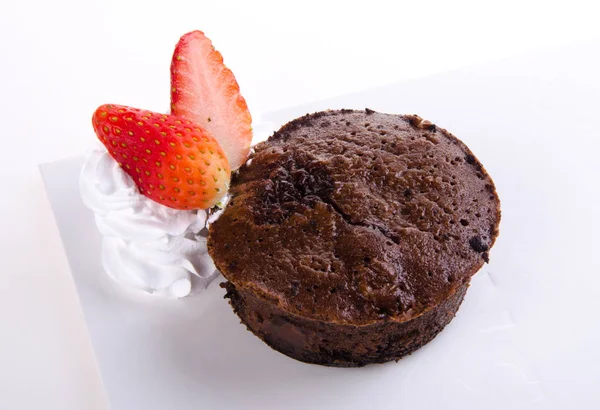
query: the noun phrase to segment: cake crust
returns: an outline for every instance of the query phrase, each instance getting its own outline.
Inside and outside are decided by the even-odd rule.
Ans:
[[[303,362],[334,367],[360,367],[374,363],[382,363],[399,359],[411,353],[431,341],[453,318],[464,298],[468,285],[463,285],[457,288],[456,292],[435,308],[416,318],[407,322],[381,321],[363,326],[342,325],[313,320],[291,314],[279,308],[277,304],[267,303],[251,291],[239,292],[230,281],[220,284],[227,290],[226,297],[246,328],[257,336],[272,348],[290,357]]]

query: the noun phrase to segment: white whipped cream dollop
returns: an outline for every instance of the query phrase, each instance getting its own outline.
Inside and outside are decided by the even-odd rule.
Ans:
[[[218,274],[210,257],[207,252],[206,239],[207,212],[203,211],[176,210],[157,203],[140,194],[134,182],[103,147],[92,150],[80,176],[80,188],[83,201],[94,213],[97,226],[103,236],[102,249],[102,264],[108,275],[128,288],[143,291],[150,294],[172,297],[185,297],[195,288],[204,288]]]

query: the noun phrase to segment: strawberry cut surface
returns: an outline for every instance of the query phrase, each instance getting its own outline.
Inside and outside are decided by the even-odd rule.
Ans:
[[[163,205],[177,209],[207,209],[217,204],[227,191],[230,179],[230,167],[224,152],[210,133],[194,122],[178,116],[161,114],[129,107],[111,104],[100,106],[94,113],[92,121],[95,132],[110,154],[134,181],[142,194]]]
[[[251,117],[245,99],[241,96],[238,84],[231,70],[224,65],[221,53],[215,49],[210,40],[200,31],[193,31],[181,37],[175,49],[171,65],[171,114],[184,117],[198,124],[211,133],[221,146],[229,161],[231,169],[238,169],[248,158],[252,138]]]

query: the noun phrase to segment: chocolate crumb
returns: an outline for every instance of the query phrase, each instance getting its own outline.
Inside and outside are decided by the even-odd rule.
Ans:
[[[488,246],[485,244],[480,236],[473,236],[469,241],[469,243],[472,249],[476,252],[480,253],[484,252],[488,250]]]

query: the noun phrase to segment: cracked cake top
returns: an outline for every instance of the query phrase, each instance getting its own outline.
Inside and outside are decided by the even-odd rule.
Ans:
[[[418,117],[377,113],[368,109],[364,111],[343,110],[321,112],[304,116],[285,125],[267,141],[256,146],[254,155],[232,180],[230,203],[210,231],[209,250],[218,268],[238,289],[247,288],[274,302],[287,311],[306,317],[335,323],[366,324],[383,319],[406,321],[437,305],[468,280],[483,264],[498,233],[500,206],[493,182],[469,149],[450,133]]]

